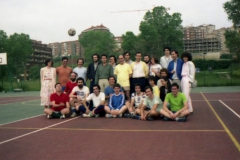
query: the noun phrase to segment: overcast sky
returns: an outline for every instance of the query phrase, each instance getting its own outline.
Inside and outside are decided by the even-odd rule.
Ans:
[[[110,12],[125,11],[151,9],[155,6],[159,6],[170,7],[169,14],[176,12],[182,13],[183,27],[191,25],[196,26],[204,24],[211,24],[215,25],[217,29],[224,27],[229,27],[233,24],[227,19],[227,15],[222,7],[224,2],[229,0],[133,0],[84,0],[24,0],[0,0],[0,30],[4,30],[8,36],[16,32],[29,34],[31,39],[40,40],[44,43],[60,42],[72,40],[77,40],[77,36],[85,29],[94,26],[102,24],[110,29],[111,32],[116,36],[120,36],[128,31],[132,31],[137,35],[139,32],[139,25],[144,16],[145,12],[130,12],[112,13]],[[67,32],[69,28],[73,28],[76,30],[77,34],[73,37],[68,36]]]

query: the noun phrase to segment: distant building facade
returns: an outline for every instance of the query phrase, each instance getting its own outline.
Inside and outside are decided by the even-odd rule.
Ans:
[[[215,29],[215,25],[209,24],[207,25],[202,25],[195,27],[192,26],[186,27],[183,28],[184,37],[183,39],[184,47],[184,51],[188,51],[192,53],[214,52],[218,52],[221,54],[225,53],[229,53],[229,51],[226,46],[225,43],[225,38],[224,34],[226,30],[230,30],[233,28],[221,28],[217,30]]]

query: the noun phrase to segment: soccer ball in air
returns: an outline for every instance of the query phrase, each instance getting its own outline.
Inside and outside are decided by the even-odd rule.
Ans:
[[[75,29],[71,28],[68,30],[68,34],[71,36],[74,36],[76,33]]]

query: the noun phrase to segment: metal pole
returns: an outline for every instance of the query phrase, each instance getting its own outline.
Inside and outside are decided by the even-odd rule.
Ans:
[[[206,52],[202,53],[204,54],[204,87],[205,85],[205,75],[206,65],[205,62],[206,64],[205,56],[207,53]]]

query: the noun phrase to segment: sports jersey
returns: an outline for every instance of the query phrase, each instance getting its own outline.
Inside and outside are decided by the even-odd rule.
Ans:
[[[81,100],[84,100],[87,94],[89,94],[89,88],[85,86],[84,85],[82,89],[81,89],[77,86],[73,88],[72,92],[76,93],[77,96],[80,97]]]
[[[139,96],[135,93],[132,93],[131,98],[133,101],[134,99],[134,106],[137,107],[138,107],[142,100],[145,100],[146,96],[142,91],[141,93]]]

